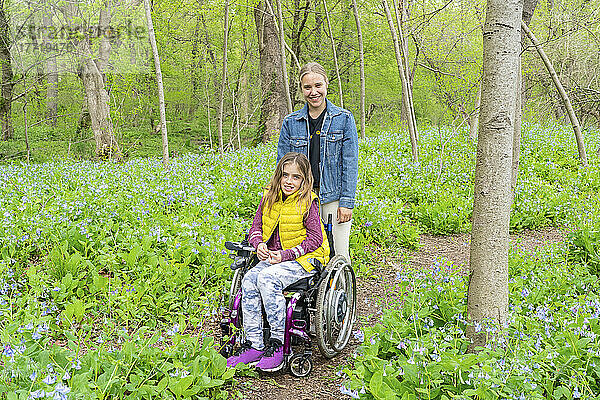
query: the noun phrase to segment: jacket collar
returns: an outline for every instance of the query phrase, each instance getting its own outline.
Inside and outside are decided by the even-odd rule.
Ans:
[[[327,109],[326,110],[326,115],[330,117],[330,118],[341,113],[341,108],[335,105],[326,98]],[[305,103],[304,107],[297,112],[297,114],[296,119],[299,120],[303,119],[308,120],[308,105],[309,104]]]

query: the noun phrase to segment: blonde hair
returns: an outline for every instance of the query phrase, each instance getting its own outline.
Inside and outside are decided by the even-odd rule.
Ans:
[[[311,203],[311,194],[314,181],[309,160],[304,154],[293,152],[289,152],[283,156],[277,165],[269,185],[266,189],[267,191],[263,203],[263,213],[271,208],[275,202],[282,199],[281,180],[283,176],[283,170],[286,165],[291,164],[297,165],[299,171],[303,178],[303,182],[299,190],[297,205],[305,205],[304,219],[308,214]]]
[[[302,78],[307,74],[311,73],[315,73],[319,74],[323,76],[325,80],[325,82],[328,86],[329,83],[326,71],[322,65],[316,62],[309,62],[302,67],[299,72],[299,81],[300,87],[302,84]]]

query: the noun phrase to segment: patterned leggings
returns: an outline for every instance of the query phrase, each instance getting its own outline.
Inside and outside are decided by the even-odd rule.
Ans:
[[[244,328],[247,338],[255,349],[260,350],[264,349],[262,307],[264,305],[267,321],[269,322],[271,338],[278,339],[283,343],[284,338],[286,301],[282,291],[286,287],[305,277],[313,275],[314,271],[307,272],[297,261],[287,261],[273,265],[266,261],[261,261],[246,273],[242,281],[242,307]]]

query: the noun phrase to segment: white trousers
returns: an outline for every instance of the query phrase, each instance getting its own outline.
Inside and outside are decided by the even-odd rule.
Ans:
[[[327,225],[328,219],[328,215],[331,214],[332,218],[333,229],[332,229],[335,253],[337,255],[343,255],[351,265],[349,253],[349,242],[352,219],[343,223],[337,223],[337,211],[339,207],[339,201],[334,201],[329,203],[321,205],[320,212],[323,223]]]

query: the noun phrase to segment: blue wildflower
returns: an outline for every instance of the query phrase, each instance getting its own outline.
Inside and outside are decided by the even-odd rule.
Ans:
[[[12,348],[10,344],[5,345],[5,346],[3,354],[7,357],[13,357],[15,353],[14,349]]]
[[[349,396],[355,399],[359,399],[359,394],[357,390],[354,390],[354,391],[348,388],[344,385],[341,385],[340,388],[340,392],[345,395]]]
[[[166,332],[166,335],[171,336],[172,336],[179,332],[179,324],[174,324],[172,328]]]
[[[359,329],[358,329],[353,332],[354,338],[360,341],[360,342],[364,342],[364,333]]]
[[[44,383],[48,385],[53,385],[56,381],[56,377],[53,375],[55,374],[50,374],[44,378],[43,381]]]
[[[29,399],[36,399],[46,397],[46,394],[44,390],[40,389],[30,393]]]
[[[81,361],[78,359],[71,361],[71,366],[76,370],[80,370],[81,368]]]

